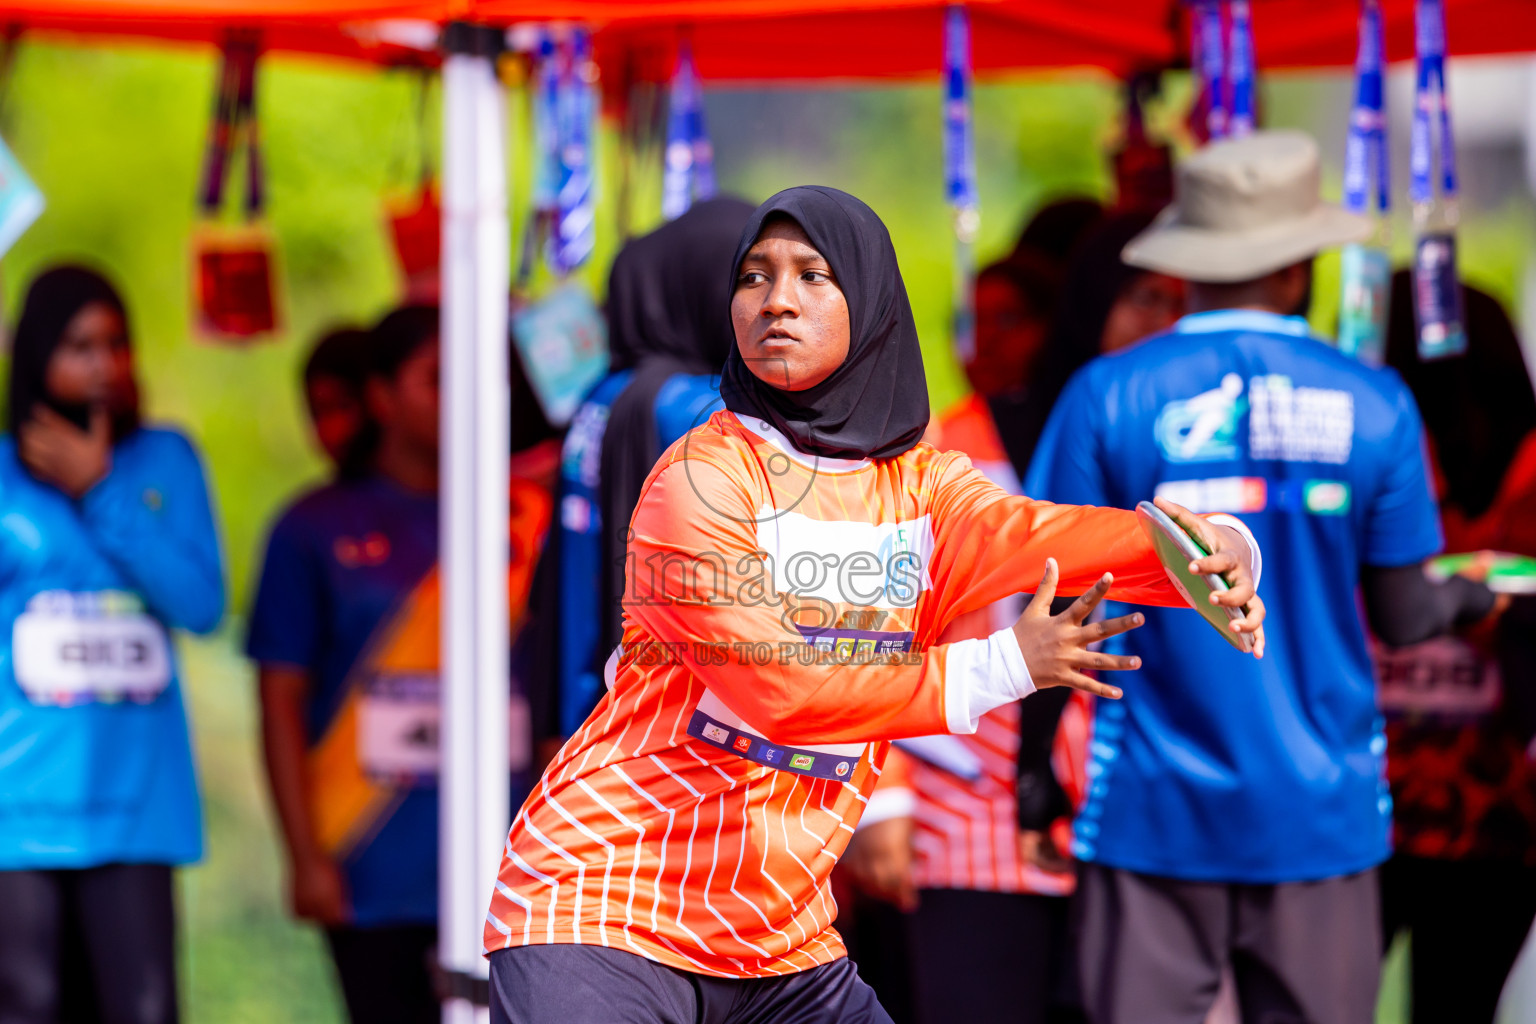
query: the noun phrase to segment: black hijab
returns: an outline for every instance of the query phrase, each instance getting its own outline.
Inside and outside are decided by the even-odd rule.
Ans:
[[[46,271],[35,278],[28,290],[13,334],[6,428],[14,438],[20,425],[28,420],[35,405],[44,404],[86,430],[89,424],[89,408],[58,402],[49,396],[46,386],[47,367],[71,319],[89,304],[98,303],[108,306],[126,319],[126,311],[123,301],[111,284],[99,273],[79,266],[60,266]],[[119,440],[138,426],[136,415],[114,425],[114,437]]]
[[[1393,275],[1387,334],[1386,362],[1400,373],[1412,391],[1438,455],[1438,463],[1447,485],[1446,501],[1474,519],[1491,507],[1518,446],[1536,426],[1536,399],[1518,337],[1504,309],[1495,298],[1475,287],[1463,284],[1464,318],[1468,347],[1463,356],[1426,362],[1418,358],[1411,275],[1405,269]]]
[[[758,207],[744,230],[731,267],[731,290],[742,261],[771,217],[785,217],[797,223],[830,266],[848,302],[851,342],[846,360],[826,380],[808,389],[794,392],[777,389],[755,377],[733,344],[725,365],[722,396],[728,410],[767,421],[808,454],[851,459],[897,457],[919,442],[929,421],[928,396],[918,334],[889,233],[877,215],[862,201],[844,192],[824,186],[800,186],[780,192]]]
[[[600,513],[604,524],[602,598],[604,613],[598,650],[603,660],[620,639],[625,547],[629,524],[646,478],[662,452],[656,424],[656,398],[661,387],[675,375],[717,375],[734,343],[729,314],[730,255],[753,208],[742,200],[724,197],[697,202],[675,220],[626,244],[615,258],[610,274],[607,307],[611,370],[634,370],[633,377],[611,405],[602,443],[599,482]]]

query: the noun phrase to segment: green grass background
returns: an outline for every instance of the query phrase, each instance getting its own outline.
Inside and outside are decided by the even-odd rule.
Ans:
[[[338,1021],[339,1005],[318,934],[288,921],[282,911],[281,858],[259,765],[252,672],[238,652],[241,623],[266,526],[285,501],[323,475],[304,422],[295,376],[312,339],[331,324],[370,321],[395,301],[400,287],[384,227],[384,202],[409,188],[421,152],[437,149],[436,92],[431,90],[424,123],[417,115],[422,81],[415,73],[279,58],[264,63],[260,81],[261,123],[270,189],[269,218],[279,256],[285,330],[273,341],[242,348],[211,347],[190,337],[188,243],[197,221],[194,198],[216,66],[208,50],[122,45],[109,50],[29,41],[21,47],[0,121],[0,130],[47,195],[47,213],[0,262],[0,303],[9,326],[26,283],[43,265],[82,259],[107,270],[127,294],[149,415],[185,427],[205,452],[221,517],[232,613],[217,637],[181,642],[207,813],[209,844],[205,862],[182,873],[184,1001],[191,1022]],[[839,92],[713,93],[710,116],[759,118],[719,155],[722,186],[754,200],[788,185],[815,181],[845,187],[869,201],[890,225],[921,332],[935,407],[959,398],[965,389],[946,340],[952,254],[948,211],[943,202],[938,88],[925,85]],[[1097,76],[1026,77],[979,87],[976,106],[983,221],[978,251],[983,260],[1008,249],[1023,217],[1048,197],[1075,191],[1103,197],[1110,185],[1103,153],[1114,140],[1117,103],[1114,85]],[[1514,296],[1532,231],[1529,204],[1518,202],[1470,221],[1462,250],[1468,274],[1505,298]],[[1265,92],[1271,123],[1307,125],[1327,85],[1304,77],[1270,81]],[[618,236],[613,217],[618,161],[613,137],[603,135],[599,257],[583,276],[598,290]],[[528,193],[525,102],[514,93],[510,105],[513,204],[520,212]],[[659,169],[642,167],[633,176],[637,227],[656,222]],[[1326,328],[1337,296],[1332,260],[1319,269],[1316,320]],[[1388,972],[1380,1021],[1401,1020],[1401,963]],[[1168,122],[1183,99],[1176,87],[1154,120]]]

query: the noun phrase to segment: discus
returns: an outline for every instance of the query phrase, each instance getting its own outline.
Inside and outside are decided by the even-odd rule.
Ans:
[[[1519,595],[1536,594],[1536,558],[1497,551],[1493,555],[1487,578],[1483,581],[1488,588],[1496,593]],[[1477,558],[1477,554],[1467,553],[1441,556],[1431,560],[1428,567],[1428,575],[1437,581],[1443,581],[1468,566]]]
[[[1236,632],[1229,627],[1231,622],[1245,616],[1241,609],[1209,603],[1209,594],[1229,590],[1227,582],[1220,575],[1189,572],[1189,564],[1210,554],[1197,539],[1150,501],[1138,503],[1137,514],[1172,582],[1194,609],[1212,625],[1228,643],[1247,654],[1253,651],[1253,634]]]

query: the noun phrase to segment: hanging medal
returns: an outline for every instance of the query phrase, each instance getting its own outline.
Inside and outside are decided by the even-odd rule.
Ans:
[[[264,209],[264,174],[256,122],[255,80],[258,46],[254,38],[238,36],[226,43],[199,197],[203,222],[194,236],[196,331],[204,339],[220,342],[246,342],[275,333],[277,326],[271,234],[261,220]],[[246,149],[244,223],[237,225],[218,224],[230,159],[243,137]]]
[[[1457,192],[1453,141],[1445,79],[1445,12],[1441,0],[1418,0],[1416,11],[1417,74],[1410,151],[1410,191],[1415,227],[1413,290],[1419,359],[1427,361],[1464,354],[1467,346],[1456,254]]]
[[[1366,243],[1346,246],[1341,255],[1341,303],[1338,332],[1338,348],[1370,365],[1381,365],[1384,360],[1391,271],[1387,247],[1387,220],[1390,207],[1389,170],[1383,87],[1384,50],[1380,0],[1362,0],[1356,68],[1355,99],[1349,122],[1344,165],[1344,209],[1374,219],[1373,235]]]

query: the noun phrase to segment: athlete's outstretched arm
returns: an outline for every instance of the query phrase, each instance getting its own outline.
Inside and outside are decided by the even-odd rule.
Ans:
[[[792,611],[805,615],[816,607],[775,591],[766,578],[758,549],[749,487],[706,459],[678,460],[654,477],[634,516],[625,614],[630,657],[646,657],[645,644],[659,644],[736,713],[767,737],[780,743],[855,742],[974,730],[981,714],[1002,702],[1032,693],[1031,672],[1056,681],[1069,654],[1061,643],[1034,645],[1035,663],[1027,662],[1019,639],[1008,629],[990,637],[932,646],[921,652],[864,661],[819,660],[795,627]],[[766,659],[748,656],[750,649],[767,653]]]
[[[932,572],[934,588],[941,598],[940,622],[1028,589],[1044,573],[1047,557],[1058,564],[1059,592],[1070,595],[1087,592],[1106,572],[1114,577],[1106,595],[1111,600],[1158,606],[1184,607],[1188,604],[1170,580],[1133,511],[1101,507],[1061,505],[1008,494],[972,467],[966,457],[952,453],[938,474],[933,511],[935,545]],[[1187,528],[1198,531],[1211,554],[1200,561],[1200,571],[1224,575],[1232,589],[1219,596],[1222,604],[1249,609],[1240,623],[1241,631],[1260,634],[1264,613],[1254,585],[1257,556],[1239,530],[1188,514],[1186,510],[1160,500],[1160,506]]]

